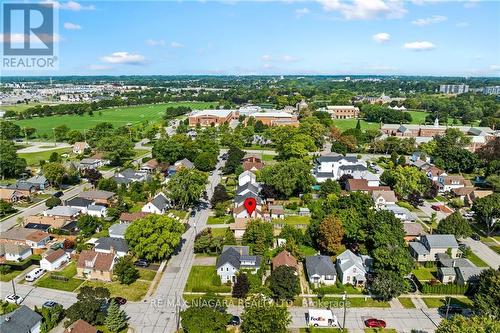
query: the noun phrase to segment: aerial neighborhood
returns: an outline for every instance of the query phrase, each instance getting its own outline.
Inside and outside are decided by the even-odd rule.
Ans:
[[[400,332],[498,332],[499,305],[500,130],[498,96],[477,90],[450,94],[440,90],[445,79],[427,78],[425,86],[411,78],[308,78],[250,77],[243,80],[227,77],[135,82],[136,78],[117,78],[90,87],[108,91],[112,86],[137,87],[113,92],[115,97],[69,103],[48,103],[45,90],[31,99],[27,97],[20,113],[6,113],[0,123],[3,136],[1,142],[0,224],[1,332],[226,332],[315,332],[314,326],[358,331],[365,328],[390,329]],[[85,129],[69,123],[57,125],[48,132],[33,125],[34,132],[25,133],[31,121],[52,120],[55,125],[60,117],[74,117]],[[13,82],[1,86],[20,95],[50,84],[42,80],[35,86]],[[141,120],[128,123],[98,120],[119,113],[121,118],[134,117],[140,108]],[[484,330],[441,330],[448,325],[479,325]],[[62,83],[54,92],[60,99],[61,89],[77,89],[76,83]],[[485,83],[471,79],[471,85],[478,89]],[[472,105],[481,117],[462,105]],[[154,112],[156,119],[143,115]]]

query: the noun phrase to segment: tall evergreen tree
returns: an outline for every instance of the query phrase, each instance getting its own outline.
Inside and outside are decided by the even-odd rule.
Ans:
[[[108,311],[105,322],[106,327],[112,332],[118,332],[122,329],[127,325],[125,312],[119,308],[118,304],[113,300],[112,300],[110,305],[108,309]]]

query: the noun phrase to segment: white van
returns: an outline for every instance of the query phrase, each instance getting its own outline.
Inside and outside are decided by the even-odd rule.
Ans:
[[[331,310],[319,309],[309,309],[308,314],[308,318],[307,322],[308,326],[321,327],[339,327],[339,325],[336,317]]]
[[[37,279],[42,276],[45,272],[45,270],[40,268],[36,268],[26,274],[25,279],[26,281],[31,282],[35,281]]]

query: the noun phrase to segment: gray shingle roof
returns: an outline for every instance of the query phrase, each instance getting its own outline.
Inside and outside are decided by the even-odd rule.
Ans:
[[[322,155],[324,156],[320,156],[317,160],[319,163],[324,162],[338,162],[341,160],[345,160],[349,162],[354,163],[358,161],[358,159],[354,156],[333,155],[332,155]]]
[[[106,237],[100,237],[96,242],[96,244],[95,249],[102,250],[110,250],[112,246],[114,248],[113,249],[119,252],[128,252],[129,249],[127,243],[124,239],[120,238]]]
[[[217,269],[219,268],[227,263],[231,264],[231,265],[237,269],[239,269],[240,265],[240,256],[239,252],[235,249],[233,248],[229,248],[221,253],[217,259],[216,267]]]
[[[249,190],[255,194],[258,195],[260,191],[260,190],[259,186],[250,182],[247,183],[241,186],[238,186],[236,193],[238,195],[244,191],[248,189]]]
[[[164,210],[168,205],[169,202],[165,195],[162,193],[160,193],[156,195],[151,202],[152,204],[160,210]]]
[[[336,275],[335,267],[330,257],[322,255],[316,255],[314,256],[309,256],[305,258],[306,263],[306,267],[307,273],[309,277],[316,274],[320,276],[332,275],[332,276]]]
[[[460,274],[465,282],[470,283],[470,282],[474,282],[478,280],[479,276],[483,270],[487,269],[488,268],[470,267],[458,267],[457,269],[456,267],[457,274]]]
[[[130,223],[118,223],[111,225],[109,228],[109,234],[115,235],[119,235],[124,236],[127,229],[130,225]]]
[[[65,201],[65,205],[67,206],[82,207],[87,207],[93,203],[93,200],[88,199],[79,197],[75,197],[71,199]]]
[[[0,332],[19,333],[26,333],[30,331],[36,324],[42,320],[42,317],[37,313],[26,306],[22,305],[21,307],[10,313],[0,316]],[[9,320],[5,319],[9,318]]]
[[[250,192],[248,192],[242,195],[238,195],[234,200],[235,204],[239,204],[243,202],[248,198],[255,198],[258,205],[262,204],[262,199],[258,196]]]
[[[364,266],[364,262],[362,257],[358,256],[351,251],[350,250],[346,250],[337,257],[337,262],[340,264],[338,265],[341,271],[344,272],[348,269],[353,266],[356,266],[359,270],[366,271],[366,270]]]
[[[426,235],[422,236],[423,243],[427,243],[432,248],[458,248],[458,244],[454,235],[450,234],[435,234],[431,235]]]
[[[417,241],[413,242],[409,242],[408,245],[419,255],[429,255],[430,253],[426,247],[421,243]]]
[[[359,164],[355,164],[353,165],[347,165],[341,166],[340,165],[339,170],[343,170],[360,171],[364,171],[369,170],[363,165]]]

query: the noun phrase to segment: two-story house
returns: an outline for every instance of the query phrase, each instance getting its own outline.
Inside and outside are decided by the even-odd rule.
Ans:
[[[327,285],[331,285],[335,284],[337,276],[335,266],[332,261],[331,257],[323,255],[316,255],[314,256],[309,256],[305,258],[306,269],[309,281],[311,283],[315,284],[316,286],[322,284]]]
[[[437,259],[437,255],[441,253],[447,253],[452,258],[459,258],[461,255],[458,244],[454,235],[450,234],[435,234],[431,235],[422,235],[419,240],[408,243],[411,255],[419,262],[436,261]]]
[[[78,258],[77,265],[77,276],[81,278],[95,279],[108,282],[112,281],[113,273],[114,260],[115,256],[113,253],[104,253],[98,252],[91,250],[83,250],[80,254]]]
[[[216,266],[217,274],[221,279],[222,284],[228,282],[235,283],[237,275],[240,270],[247,270],[253,274],[257,272],[260,267],[262,257],[258,256],[250,255],[248,246],[224,246],[221,253],[217,259]]]
[[[145,213],[149,213],[161,215],[165,214],[170,206],[170,201],[167,197],[166,195],[161,192],[160,192],[149,202],[142,207],[141,211]]]
[[[375,208],[379,209],[383,209],[389,205],[395,205],[397,201],[398,201],[394,192],[395,191],[389,190],[391,191],[386,191],[374,190],[371,195],[374,202],[374,204]]]
[[[353,156],[345,156],[337,154],[329,154],[318,157],[316,161],[316,165],[313,170],[313,174],[319,183],[326,181],[328,179],[336,180],[340,177],[339,175],[339,171],[341,167],[352,166],[357,165],[365,167],[366,171],[366,163],[360,160]]]
[[[350,250],[346,250],[337,257],[336,266],[339,279],[343,284],[350,284],[354,286],[364,286],[366,282],[366,276],[371,268],[372,264],[372,257],[365,255],[357,255]]]

